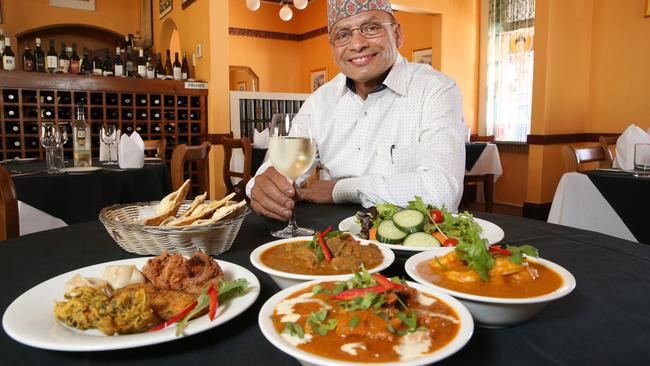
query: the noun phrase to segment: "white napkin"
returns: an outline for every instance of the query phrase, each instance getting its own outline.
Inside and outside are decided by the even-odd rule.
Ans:
[[[120,130],[116,130],[113,135],[117,135],[115,140],[116,142],[110,146],[102,141],[101,136],[100,138],[99,145],[100,149],[99,158],[100,161],[116,161],[118,158],[118,147],[120,140],[120,134],[121,136]]]
[[[144,165],[144,143],[138,132],[133,132],[130,136],[123,134],[121,135],[118,151],[119,160],[118,158],[120,168],[124,169],[129,168],[142,168]]]
[[[253,135],[253,148],[262,149],[266,149],[268,148],[269,140],[269,129],[267,128],[260,132],[259,132],[255,129],[254,128]]]
[[[613,163],[613,167],[621,169],[630,170],[634,170],[634,145],[638,143],[650,143],[650,136],[646,131],[633,124],[626,128],[622,135],[618,139],[616,145],[616,156]]]

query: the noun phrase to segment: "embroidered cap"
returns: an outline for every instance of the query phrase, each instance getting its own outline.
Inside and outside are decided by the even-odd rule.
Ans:
[[[328,32],[334,24],[340,20],[366,11],[375,10],[384,11],[394,16],[394,14],[389,0],[328,0],[327,6],[328,20]]]

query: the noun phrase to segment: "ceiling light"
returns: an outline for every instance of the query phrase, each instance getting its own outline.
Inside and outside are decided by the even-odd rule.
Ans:
[[[308,0],[293,0],[293,3],[294,7],[300,10],[302,10],[306,8],[308,4]]]
[[[279,14],[280,18],[284,21],[288,21],[292,19],[293,13],[289,6],[289,5],[286,4],[280,9]]]
[[[246,0],[246,6],[249,10],[254,11],[258,10],[259,9],[261,4],[260,0]]]

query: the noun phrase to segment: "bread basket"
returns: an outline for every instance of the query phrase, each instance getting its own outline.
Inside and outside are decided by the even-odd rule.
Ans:
[[[218,255],[230,249],[245,217],[251,210],[245,205],[215,223],[197,226],[174,227],[156,226],[148,226],[135,223],[142,209],[156,205],[159,202],[141,202],[128,204],[118,204],[103,208],[100,212],[99,218],[112,238],[126,251],[142,255],[158,255],[164,252],[178,252],[185,255],[190,255],[199,250],[211,255]],[[177,216],[181,214],[191,205],[192,201],[184,201],[179,210]]]

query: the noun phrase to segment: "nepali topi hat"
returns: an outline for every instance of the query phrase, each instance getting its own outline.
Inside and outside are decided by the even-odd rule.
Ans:
[[[327,0],[328,30],[329,31],[335,23],[342,19],[367,11],[375,10],[384,11],[394,16],[394,14],[389,0]]]

